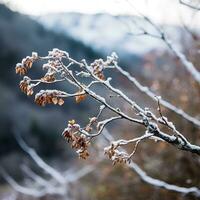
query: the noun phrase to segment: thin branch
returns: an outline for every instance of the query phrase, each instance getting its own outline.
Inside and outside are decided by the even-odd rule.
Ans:
[[[156,100],[156,97],[157,95],[151,91],[148,87],[144,86],[133,76],[128,72],[126,71],[115,62],[114,64],[116,69],[132,83],[142,92],[144,93],[154,100]],[[200,127],[200,121],[197,119],[191,116],[182,110],[183,109],[178,108],[169,102],[163,99],[160,99],[160,104],[165,107],[172,111],[173,112],[182,117],[186,120],[199,127]]]
[[[43,178],[34,172],[26,165],[22,165],[22,167],[21,167],[25,174],[31,178],[38,184],[42,186],[44,186],[48,185],[48,181],[47,181]]]
[[[179,3],[188,7],[197,11],[199,11],[200,9],[200,7],[198,6],[193,5],[188,2],[187,4],[187,2],[183,0],[179,0]]]
[[[182,150],[188,151],[200,155],[200,147],[192,144],[188,141],[186,139],[181,133],[177,131],[176,136],[171,136],[167,134],[160,131],[156,124],[149,122],[148,117],[149,116],[145,117],[144,113],[145,113],[141,107],[134,102],[133,102],[124,94],[121,91],[114,88],[110,85],[108,81],[101,81],[103,84],[107,86],[110,90],[115,92],[121,96],[123,97],[123,99],[132,104],[137,110],[141,111],[140,114],[146,118],[141,121],[130,117],[125,114],[117,109],[114,108],[106,102],[105,98],[102,97],[98,95],[91,90],[90,90],[80,83],[73,75],[71,71],[69,71],[62,63],[63,70],[67,70],[66,71],[71,77],[74,82],[88,94],[92,97],[97,101],[104,105],[109,109],[123,118],[129,121],[137,123],[144,126],[148,129],[148,132],[154,134],[154,136],[158,137],[175,146]],[[84,64],[77,61],[74,61],[72,58],[68,57],[69,61],[72,61],[81,67],[81,68],[84,67]],[[150,113],[153,118],[159,122],[160,122],[160,120],[154,117],[153,113]],[[88,66],[86,64],[87,69],[89,70]]]
[[[177,186],[177,185],[170,184],[168,183],[155,178],[153,178],[147,175],[145,171],[140,168],[136,163],[131,160],[130,163],[126,163],[126,165],[132,169],[140,178],[141,180],[150,185],[155,186],[159,188],[162,188],[171,191],[177,192],[183,194],[193,194],[198,197],[200,197],[200,189],[196,187],[189,187],[191,188]],[[104,137],[109,143],[113,141],[115,139],[109,133],[107,130],[108,129],[104,129],[103,135]],[[123,148],[119,148],[122,150],[125,152],[126,152]]]
[[[149,18],[143,14],[138,11],[131,2],[132,1],[127,0],[127,1],[131,7],[135,9],[140,16],[153,27],[157,30],[160,35],[159,37],[156,36],[155,38],[157,38],[161,39],[176,56],[180,61],[187,71],[191,74],[195,81],[196,80],[200,85],[200,73],[195,67],[192,62],[189,61],[184,54],[180,52],[177,48],[167,36],[165,32]],[[151,34],[146,31],[146,35],[148,35],[152,37],[154,37],[155,36]]]
[[[36,152],[34,149],[28,146],[19,134],[15,134],[16,139],[21,148],[33,159],[33,162],[34,160],[39,167],[40,167],[47,173],[53,177],[60,183],[65,183],[65,179],[63,177],[61,173],[60,173],[50,166],[43,160],[41,158]]]

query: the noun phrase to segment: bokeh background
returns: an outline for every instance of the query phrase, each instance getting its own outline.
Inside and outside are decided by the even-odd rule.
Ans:
[[[21,59],[35,51],[42,55],[47,55],[47,52],[53,48],[65,49],[74,58],[80,60],[84,58],[90,63],[97,58],[106,58],[113,50],[118,54],[120,65],[134,75],[140,82],[165,99],[181,108],[196,118],[200,119],[200,88],[163,41],[141,34],[141,27],[156,35],[156,30],[144,21],[137,14],[135,7],[149,17],[162,27],[178,49],[184,53],[191,62],[200,70],[199,62],[200,32],[199,20],[200,16],[198,12],[185,7],[177,1],[136,1],[132,1],[134,8],[126,1],[97,0],[77,1],[37,1],[9,0],[0,2],[0,146],[0,165],[18,182],[33,187],[27,180],[21,168],[25,165],[30,167],[42,176],[44,176],[37,167],[18,145],[14,136],[15,132],[20,134],[29,145],[34,148],[41,157],[52,166],[61,171],[77,167],[82,167],[95,162],[92,158],[88,161],[80,162],[77,156],[63,139],[61,135],[62,130],[66,127],[68,120],[75,119],[83,125],[88,122],[88,118],[97,112],[96,103],[89,99],[77,105],[72,98],[67,101],[64,106],[60,107],[50,105],[42,108],[35,105],[32,97],[28,97],[21,93],[18,85],[21,78],[15,74],[15,66]],[[113,167],[111,163],[105,159],[90,173],[73,184],[72,191],[75,199],[110,199],[114,198],[118,200],[141,199],[198,199],[191,195],[183,196],[176,193],[153,187],[142,182],[136,174],[122,165]],[[161,143],[147,142],[140,145],[133,159],[150,175],[170,183],[188,187],[195,186],[200,187],[200,159],[195,155],[177,150],[169,145]],[[157,105],[117,73],[113,73],[115,86],[123,90],[132,98],[144,107],[149,107],[156,112]],[[198,144],[200,140],[200,132],[198,128],[168,110],[163,109],[164,113],[176,124],[177,128],[194,143]],[[109,132],[116,137],[131,137],[139,135],[141,130],[138,126],[134,126],[120,122],[114,124],[108,128]],[[1,176],[0,183],[0,199],[4,200],[11,199],[38,199],[27,195],[17,194]],[[29,74],[33,77],[39,77],[43,72],[38,64]],[[39,199],[61,199],[64,197],[50,195]],[[57,89],[67,89],[66,84],[60,84]],[[91,155],[95,158],[95,152]]]

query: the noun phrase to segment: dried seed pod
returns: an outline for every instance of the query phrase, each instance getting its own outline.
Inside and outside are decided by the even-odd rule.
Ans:
[[[64,100],[61,98],[59,98],[58,101],[58,105],[62,106],[64,104]]]
[[[51,103],[60,105],[60,106],[64,104],[64,100],[59,96],[63,95],[64,92],[63,91],[53,90],[42,90],[36,94],[35,97],[35,101],[38,105],[43,106],[45,106],[47,104],[51,104]]]
[[[32,52],[32,56],[30,57],[31,56],[27,56],[27,57],[22,59],[22,62],[17,64],[15,70],[16,68],[16,74],[18,74],[23,75],[27,73],[28,69],[30,69],[32,66],[34,61],[38,59],[39,58],[37,53],[36,52]]]
[[[55,80],[55,74],[54,73],[52,74],[47,74],[49,73],[45,74],[45,76],[40,79],[43,81],[48,82],[51,83],[49,82],[54,82]]]
[[[85,159],[89,156],[88,150],[87,150],[89,145],[89,141],[87,137],[83,134],[81,134],[80,126],[77,124],[76,124],[75,120],[72,120],[68,122],[68,127],[66,128],[65,129],[62,134],[63,136],[67,141],[67,142],[71,142],[71,147],[75,149],[78,154],[80,158]]]
[[[25,66],[26,69],[30,69],[32,67],[33,61],[34,61],[32,57],[28,56],[26,58],[22,59],[22,65]]]
[[[15,68],[16,70],[16,74],[25,75],[27,73],[27,69],[20,63],[18,63]]]
[[[103,70],[105,66],[105,64],[103,60],[101,59],[97,59],[99,60],[95,60],[93,63],[92,62],[90,66],[92,67],[93,74],[99,78],[99,79],[104,80],[105,80],[104,73],[103,75]]]
[[[30,84],[31,80],[28,76],[24,76],[23,80],[21,81],[20,82],[19,86],[22,92],[23,92],[29,96],[33,94],[33,90],[34,84]]]
[[[125,152],[120,152],[122,151],[117,150],[118,144],[110,143],[112,144],[108,147],[104,148],[104,154],[107,155],[110,160],[112,160],[114,166],[117,163],[125,163],[130,162],[130,155]]]
[[[27,89],[27,93],[25,93],[29,96],[33,95],[34,91],[33,90],[34,85],[32,84],[30,85],[28,85]]]
[[[80,149],[76,151],[78,153],[79,157],[79,158],[83,159],[87,159],[89,157],[89,153],[87,149]]]
[[[83,94],[84,91],[81,89],[76,93],[78,95],[74,97],[76,98],[75,99],[76,103],[80,103],[82,101],[86,99],[87,95],[85,93]],[[80,95],[79,96],[79,94],[80,94]]]

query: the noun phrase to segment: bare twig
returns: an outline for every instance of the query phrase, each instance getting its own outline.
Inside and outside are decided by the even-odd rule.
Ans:
[[[192,62],[188,60],[184,54],[177,49],[177,48],[167,36],[163,29],[162,28],[155,24],[151,19],[140,12],[135,8],[131,1],[127,0],[126,0],[133,9],[147,22],[153,27],[155,28],[155,29],[159,34],[159,36],[156,35],[156,36],[152,34],[145,30],[145,35],[148,35],[155,38],[161,39],[176,56],[180,61],[185,68],[191,75],[194,79],[195,80],[200,84],[200,73],[195,67]]]
[[[132,83],[142,92],[149,96],[151,99],[156,100],[156,98],[155,98],[157,95],[151,91],[148,87],[144,86],[133,76],[128,72],[126,71],[116,63],[115,64],[116,69]],[[163,99],[164,98],[160,99],[160,104],[165,107],[167,108],[178,115],[182,117],[186,120],[199,127],[200,127],[200,121],[197,119],[191,116],[185,112],[181,109],[175,106],[169,102],[165,100]]]
[[[197,11],[199,11],[200,9],[200,7],[197,5],[193,5],[190,3],[184,0],[179,0],[180,4],[182,4],[188,7]]]
[[[15,134],[16,138],[17,141],[20,146],[33,160],[34,161],[36,162],[39,167],[40,167],[51,176],[55,178],[59,183],[65,183],[65,179],[63,177],[61,173],[60,173],[50,166],[43,160],[38,155],[35,150],[27,145],[19,134]]]

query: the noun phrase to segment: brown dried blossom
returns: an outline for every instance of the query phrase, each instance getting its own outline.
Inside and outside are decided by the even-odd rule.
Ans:
[[[30,69],[32,66],[34,61],[38,59],[38,56],[36,52],[34,52],[33,51],[32,56],[27,56],[26,58],[22,59],[22,62],[17,64],[15,70],[16,68],[16,74],[18,74],[23,75],[27,73],[28,69]]]
[[[21,64],[22,63],[17,63],[16,68],[15,66],[16,74],[24,75],[28,72],[27,71],[26,67]]]
[[[32,57],[28,56],[22,60],[22,65],[26,67],[24,68],[30,69],[32,66],[34,59]]]
[[[23,92],[29,96],[31,96],[33,94],[33,90],[34,84],[30,84],[31,80],[28,76],[24,76],[23,80],[20,82],[19,86],[22,92]]]
[[[42,67],[44,71],[45,69],[49,71],[47,72],[50,73],[54,71],[55,72],[57,71],[53,70],[59,68],[60,64],[59,60],[48,60],[48,62],[44,64],[43,65]]]
[[[86,159],[87,159],[88,156],[89,158],[89,153],[87,149],[80,149],[76,151],[78,153],[79,157],[79,158]]]
[[[76,98],[75,99],[76,103],[80,103],[82,101],[86,99],[87,95],[84,93],[83,95],[83,90],[79,90],[76,94],[78,95],[74,97]],[[79,94],[80,94],[80,95],[79,96]]]
[[[115,62],[118,58],[116,54],[114,53],[112,53],[112,55],[107,57],[107,60],[105,61],[102,59],[98,59],[93,62],[93,64],[92,62],[90,66],[92,67],[93,74],[99,78],[99,79],[104,80],[105,80],[105,77],[103,73],[103,70],[107,67]]]
[[[103,60],[104,59],[97,59],[99,60],[95,60],[93,63],[92,62],[90,66],[92,67],[93,73],[93,74],[99,78],[99,79],[104,80],[105,80],[105,77],[103,73],[103,70],[105,66],[105,64]]]
[[[54,73],[50,74],[46,73],[48,74],[45,74],[45,76],[41,78],[42,81],[49,82],[49,83],[55,81],[56,77],[55,79],[55,74]]]
[[[111,145],[105,148],[104,149],[104,154],[107,155],[110,160],[112,160],[114,166],[117,163],[129,163],[130,161],[130,157],[131,159],[130,155],[125,152],[120,151],[116,148],[118,148],[118,144],[116,144],[112,143]]]
[[[68,57],[68,56],[67,52],[60,50],[56,48],[54,48],[51,52],[50,50],[48,55],[52,57],[57,58]]]
[[[64,101],[61,96],[63,95],[63,92],[62,91],[54,90],[41,90],[40,92],[35,95],[35,101],[38,105],[43,106],[47,105],[45,104],[50,104],[52,103],[56,105],[56,104],[60,105],[60,106],[64,104]]]
[[[80,158],[85,159],[89,156],[89,154],[88,149],[87,151],[89,145],[89,141],[87,137],[83,134],[81,132],[79,124],[76,124],[75,120],[72,120],[68,122],[68,127],[66,128],[65,129],[62,134],[65,139],[66,139],[68,143],[71,142],[71,147],[75,149],[78,154]]]

